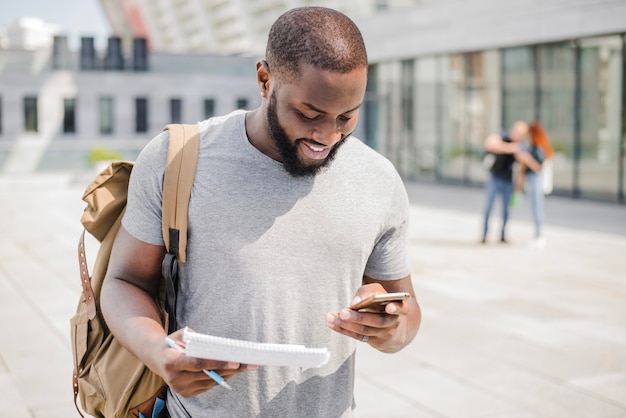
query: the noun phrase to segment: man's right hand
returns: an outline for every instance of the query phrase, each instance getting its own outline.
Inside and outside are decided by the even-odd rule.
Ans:
[[[196,358],[186,356],[183,352],[170,347],[163,341],[162,352],[162,361],[160,365],[161,369],[159,373],[172,390],[186,398],[198,395],[219,385],[205,373],[204,370],[213,370],[226,380],[230,379],[236,375],[243,372],[257,370],[258,366],[237,363]],[[182,342],[183,328],[168,336],[182,348],[184,348],[184,343]]]

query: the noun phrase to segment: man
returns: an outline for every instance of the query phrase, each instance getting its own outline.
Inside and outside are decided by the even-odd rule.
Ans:
[[[503,243],[507,243],[505,231],[508,218],[508,211],[514,187],[513,174],[513,167],[516,160],[528,161],[528,154],[521,151],[520,143],[528,134],[529,128],[527,123],[522,121],[516,121],[508,131],[500,134],[492,134],[487,137],[484,144],[485,150],[489,153],[496,155],[489,170],[489,175],[486,184],[486,204],[484,214],[484,223],[482,239],[482,243],[486,242],[488,232],[489,220],[494,201],[497,194],[502,195],[502,226],[499,240]]]
[[[167,346],[154,300],[161,275],[161,262],[165,253],[161,232],[161,191],[167,148],[167,133],[163,133],[148,144],[136,162],[131,179],[127,211],[116,240],[101,297],[104,315],[115,336],[170,385],[166,407],[172,417],[351,416],[353,408],[354,358],[356,342],[364,342],[383,352],[397,352],[415,337],[422,316],[415,298],[388,305],[384,313],[364,313],[346,308],[352,303],[375,293],[403,291],[413,293],[407,254],[408,199],[400,178],[389,162],[353,137],[367,82],[367,56],[359,29],[345,15],[323,7],[292,9],[281,16],[270,30],[265,60],[257,62],[257,82],[263,99],[260,108],[247,112],[241,111],[199,123],[201,140],[199,160],[189,210],[187,262],[181,265],[176,317],[179,324],[199,332],[250,341],[328,347],[332,358],[318,369],[258,366],[191,358]],[[201,371],[211,368],[229,380],[233,391],[225,391]],[[169,336],[182,344],[182,329]]]

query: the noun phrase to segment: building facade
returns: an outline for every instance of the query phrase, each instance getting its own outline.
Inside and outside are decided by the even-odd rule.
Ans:
[[[255,80],[255,58],[201,54],[161,54],[148,52],[143,39],[135,39],[132,54],[128,55],[122,51],[120,38],[110,37],[106,51],[96,51],[93,38],[82,38],[80,51],[68,51],[66,37],[56,37],[53,48],[32,50],[18,49],[0,50],[0,174],[14,174],[61,170],[81,170],[89,167],[95,158],[110,155],[134,160],[147,141],[160,132],[167,123],[194,123],[214,115],[258,106],[260,99]]]
[[[391,12],[357,21],[365,37],[371,64],[368,92],[364,115],[365,141],[392,159],[405,179],[481,185],[488,173],[481,163],[485,138],[491,133],[510,126],[515,120],[540,121],[546,128],[555,150],[554,167],[555,193],[568,196],[624,202],[626,189],[626,0],[526,0],[511,2],[492,0],[459,1],[442,0],[399,13]]]
[[[507,128],[516,120],[539,120],[547,129],[555,149],[554,170],[555,194],[622,202],[626,200],[625,65],[626,0],[482,0],[362,1],[212,0],[171,2],[159,0],[101,0],[116,34],[148,34],[154,49],[180,50],[211,50],[262,54],[267,33],[273,20],[287,8],[314,4],[341,9],[355,20],[363,32],[371,64],[368,92],[359,127],[362,139],[392,160],[406,179],[480,185],[487,176],[482,164],[483,142],[488,134]]]
[[[625,203],[626,196],[626,0],[520,0],[512,3],[498,0],[409,0],[395,3],[367,1],[367,13],[351,13],[364,35],[371,64],[366,98],[356,135],[392,160],[406,180],[482,185],[488,173],[482,165],[483,141],[491,133],[510,126],[516,120],[539,120],[546,128],[555,148],[554,169],[555,194]],[[196,37],[208,46],[213,41],[225,46],[227,37],[247,51],[247,56],[150,52],[149,43],[135,36],[125,46],[122,38],[112,37],[106,51],[94,51],[93,40],[84,39],[78,52],[72,53],[59,38],[51,51],[0,50],[0,171],[9,172],[65,166],[68,154],[76,154],[71,161],[84,160],[91,148],[102,146],[118,150],[131,159],[150,136],[170,121],[194,122],[212,114],[222,114],[237,108],[254,107],[260,102],[254,79],[254,54],[242,37],[225,34],[243,26],[232,19],[244,22],[258,46],[265,42],[270,23],[287,8],[308,4],[304,1],[180,1],[144,0],[102,1],[124,21],[129,16],[144,17],[147,5],[161,9],[160,19],[179,32],[186,21],[173,18],[172,12],[224,17],[222,33],[171,37],[188,43],[183,49],[192,50]],[[330,2],[314,2],[332,7]],[[357,7],[357,2],[341,2]],[[176,3],[175,10],[165,9]]]
[[[403,9],[434,0],[352,0],[348,1],[334,0],[176,0],[99,0],[115,34],[129,41],[134,37],[143,37],[147,39],[151,50],[156,51],[181,53],[200,52],[227,54],[249,54],[258,55],[264,52],[267,34],[274,20],[287,10],[295,7],[316,5],[330,7],[342,11],[351,16],[367,16],[387,10]]]

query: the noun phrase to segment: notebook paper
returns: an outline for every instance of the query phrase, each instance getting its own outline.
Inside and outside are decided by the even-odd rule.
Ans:
[[[331,358],[327,348],[308,348],[302,345],[261,343],[225,338],[193,332],[185,330],[183,338],[186,348],[186,356],[224,361],[229,361],[262,366],[290,366],[306,368],[320,367]]]

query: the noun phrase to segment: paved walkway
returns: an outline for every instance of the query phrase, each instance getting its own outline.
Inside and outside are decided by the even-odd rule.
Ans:
[[[415,288],[423,310],[423,324],[415,342],[399,354],[381,354],[363,344],[357,355],[356,395],[361,417],[626,417],[626,232],[626,207],[550,197],[548,204],[549,223],[545,230],[547,247],[542,250],[528,249],[524,244],[533,232],[525,206],[512,214],[509,246],[493,243],[479,245],[481,190],[425,185],[408,185],[412,202],[411,251]],[[76,260],[76,245],[81,228],[79,220],[83,207],[80,197],[85,186],[61,175],[44,178],[11,180],[0,177],[0,389],[0,415],[15,418],[63,418],[76,416],[71,395],[71,352],[69,342],[69,317],[73,314],[80,290]],[[494,233],[499,221],[494,217]]]

